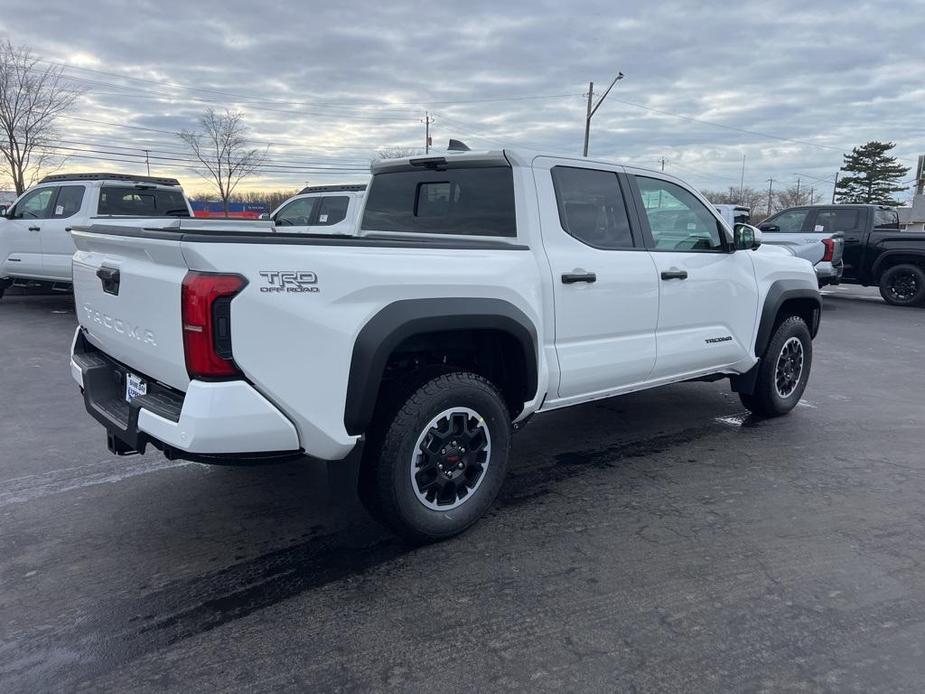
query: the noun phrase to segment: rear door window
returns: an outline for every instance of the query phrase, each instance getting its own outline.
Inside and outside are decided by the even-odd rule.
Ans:
[[[828,233],[854,231],[860,228],[862,216],[865,211],[856,209],[823,209],[818,211],[814,219],[811,223],[811,231],[819,233]]]
[[[321,200],[318,210],[317,226],[327,226],[336,224],[344,220],[346,216],[350,198],[347,196],[325,196]]]
[[[878,229],[890,229],[897,230],[900,228],[898,214],[895,210],[887,209],[876,209],[874,212],[874,226]]]
[[[489,167],[450,168],[442,171],[427,169],[378,173],[373,177],[361,226],[363,230],[405,233],[409,232],[466,235],[516,237],[516,226],[512,168],[505,166]]]
[[[633,248],[634,244],[625,203],[618,177],[616,172],[572,167],[557,166],[552,168],[552,177],[557,199],[560,223],[564,231],[583,243],[599,249],[620,249]]]
[[[54,218],[65,218],[70,217],[78,213],[81,207],[86,188],[81,185],[67,185],[60,187],[51,217]]]
[[[189,217],[189,212],[184,196],[177,190],[140,187],[104,186],[100,191],[98,210],[98,215],[151,216],[170,216]]]

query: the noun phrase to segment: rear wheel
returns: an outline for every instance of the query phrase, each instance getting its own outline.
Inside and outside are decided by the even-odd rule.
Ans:
[[[812,360],[812,339],[806,323],[799,316],[791,316],[780,324],[773,335],[760,364],[754,392],[750,394],[740,394],[741,401],[751,412],[768,417],[774,417],[786,414],[794,408],[802,396],[808,381]]]
[[[370,511],[403,537],[415,543],[426,543],[448,538],[465,530],[482,516],[497,496],[506,473],[511,434],[510,415],[500,394],[491,382],[473,373],[453,372],[430,379],[393,408],[379,435],[370,437],[364,452],[368,488],[364,499]]]
[[[910,306],[922,302],[925,297],[925,272],[918,266],[910,264],[900,264],[886,270],[881,277],[879,287],[881,295],[887,303],[897,306]]]

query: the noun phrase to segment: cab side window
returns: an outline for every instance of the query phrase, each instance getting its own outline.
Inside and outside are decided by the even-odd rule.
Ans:
[[[57,187],[48,187],[35,190],[29,193],[16,204],[10,217],[13,219],[45,219],[49,217],[51,203],[58,189]]]
[[[58,194],[51,217],[57,219],[70,217],[76,214],[80,211],[85,191],[85,186],[61,186],[59,190]]]
[[[829,209],[827,210],[819,210],[813,223],[813,232],[829,233],[851,231],[859,230],[861,214],[858,209]]]
[[[275,224],[278,226],[308,226],[310,222],[318,198],[300,198],[291,202],[278,212],[275,218]]]
[[[344,220],[346,216],[349,203],[349,196],[327,196],[322,198],[319,206],[317,224],[321,226],[334,225]]]
[[[726,250],[723,232],[719,221],[697,197],[683,187],[665,180],[640,176],[636,176],[639,189],[641,206],[645,213],[655,245],[655,250],[698,252],[717,252]]]
[[[634,244],[620,183],[616,172],[575,167],[555,166],[551,172],[558,205],[560,223],[564,231],[582,243],[599,249],[612,250],[633,248]]]
[[[899,230],[900,226],[899,221],[898,214],[895,210],[887,209],[876,209],[874,212],[874,226],[878,229],[888,229]]]

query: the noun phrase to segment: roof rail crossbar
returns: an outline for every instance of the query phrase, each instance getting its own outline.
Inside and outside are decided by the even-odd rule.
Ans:
[[[108,180],[147,183],[172,186],[180,186],[179,182],[176,178],[157,177],[127,174],[117,173],[107,173],[83,173],[61,174],[53,174],[46,176],[38,182],[42,183],[72,181],[87,181]]]
[[[308,186],[299,191],[299,195],[308,193],[327,192],[361,192],[366,190],[366,184],[331,184],[327,185]]]

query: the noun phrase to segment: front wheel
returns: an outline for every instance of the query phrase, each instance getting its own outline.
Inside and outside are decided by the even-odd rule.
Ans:
[[[401,536],[415,543],[434,542],[459,534],[478,520],[495,500],[506,474],[511,435],[510,415],[501,395],[491,382],[473,373],[454,372],[439,376],[425,383],[395,408],[388,422],[383,422],[382,435],[370,437],[364,455],[371,487],[367,500],[370,510]]]
[[[886,270],[881,277],[879,287],[881,295],[887,303],[897,306],[910,306],[920,303],[925,297],[925,272],[918,266],[910,264],[900,264]]]
[[[808,381],[812,360],[812,339],[806,323],[799,316],[791,316],[780,324],[773,335],[760,364],[754,392],[750,394],[740,394],[741,403],[753,413],[768,417],[776,417],[789,413],[796,405],[802,396]]]

